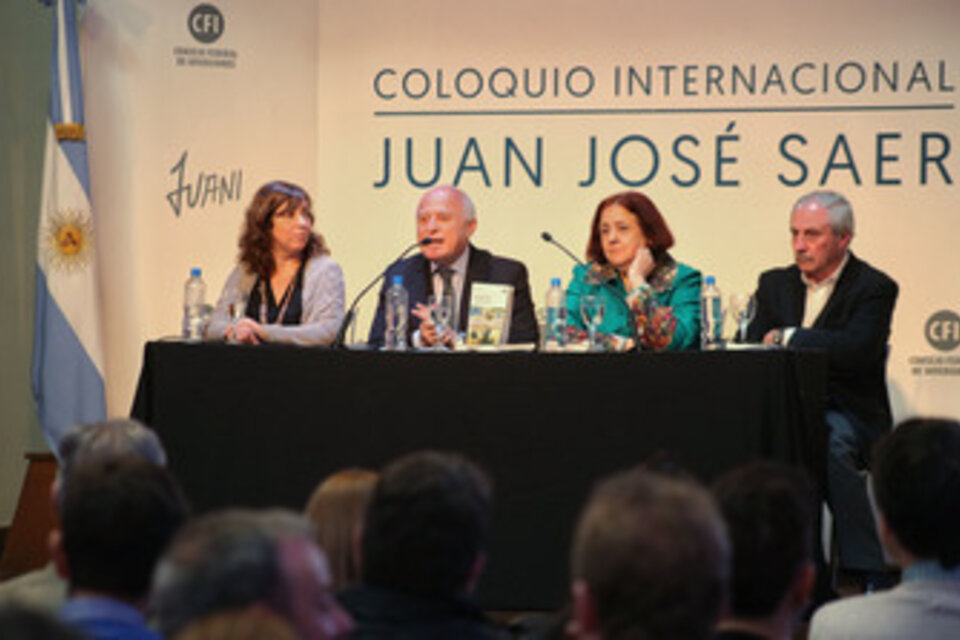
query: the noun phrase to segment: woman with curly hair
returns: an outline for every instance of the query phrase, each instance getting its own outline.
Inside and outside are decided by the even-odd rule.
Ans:
[[[648,197],[638,192],[629,191],[612,195],[600,202],[593,217],[586,255],[589,263],[586,267],[576,266],[567,291],[567,315],[570,332],[582,335],[584,326],[580,309],[581,297],[588,294],[602,296],[605,312],[598,330],[607,349],[620,350],[633,346],[632,336],[636,335],[642,350],[674,350],[698,348],[700,333],[700,303],[701,275],[699,271],[674,260],[667,251],[674,245],[674,238],[660,212]],[[631,328],[631,314],[637,326]]]
[[[300,187],[289,182],[275,181],[261,186],[246,211],[245,221],[239,241],[239,264],[228,277],[206,332],[208,337],[225,339],[248,344],[267,342],[307,345],[324,345],[333,342],[344,312],[344,281],[341,267],[331,258],[322,236],[312,230],[314,218],[310,196]]]

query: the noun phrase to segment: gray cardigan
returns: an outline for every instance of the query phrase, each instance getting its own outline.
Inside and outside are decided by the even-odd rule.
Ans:
[[[304,345],[329,345],[334,339],[344,314],[344,280],[341,268],[333,259],[325,255],[317,255],[310,258],[305,265],[302,289],[302,313],[301,324],[295,326],[263,325],[268,342]],[[242,291],[247,299],[256,279],[255,275],[249,272],[242,266],[237,266],[227,279],[205,332],[208,339],[222,339],[231,322],[229,311],[230,302]]]

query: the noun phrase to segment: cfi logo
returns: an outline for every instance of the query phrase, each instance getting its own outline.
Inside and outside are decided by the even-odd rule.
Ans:
[[[942,310],[935,313],[927,320],[924,331],[926,338],[932,347],[941,351],[950,351],[960,345],[960,316],[951,310]]]
[[[210,4],[199,4],[190,13],[188,19],[188,26],[191,33],[196,40],[205,44],[210,44],[218,40],[223,33],[225,25],[223,16],[218,8]]]

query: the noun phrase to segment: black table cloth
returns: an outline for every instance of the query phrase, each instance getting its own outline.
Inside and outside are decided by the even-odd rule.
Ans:
[[[561,604],[568,590],[568,552],[575,519],[595,480],[661,453],[705,481],[738,464],[761,457],[806,466],[822,484],[826,442],[823,421],[826,385],[826,358],[823,353],[776,350],[625,354],[457,353],[391,353],[283,347],[155,342],[147,344],[132,414],[156,430],[166,446],[172,467],[197,512],[227,506],[287,506],[301,511],[314,486],[328,474],[348,466],[376,468],[405,453],[426,448],[461,452],[484,467],[495,480],[495,504],[487,570],[479,594],[484,608],[504,610],[548,609]]]

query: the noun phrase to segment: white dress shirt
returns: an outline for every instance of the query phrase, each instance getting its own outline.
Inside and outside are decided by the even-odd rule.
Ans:
[[[803,319],[801,324],[802,328],[811,328],[822,311],[833,292],[837,282],[849,259],[849,252],[844,255],[843,260],[833,272],[817,284],[801,273],[801,279],[806,288]],[[784,329],[783,336],[783,344],[789,344],[790,340],[798,327],[789,327]]]

